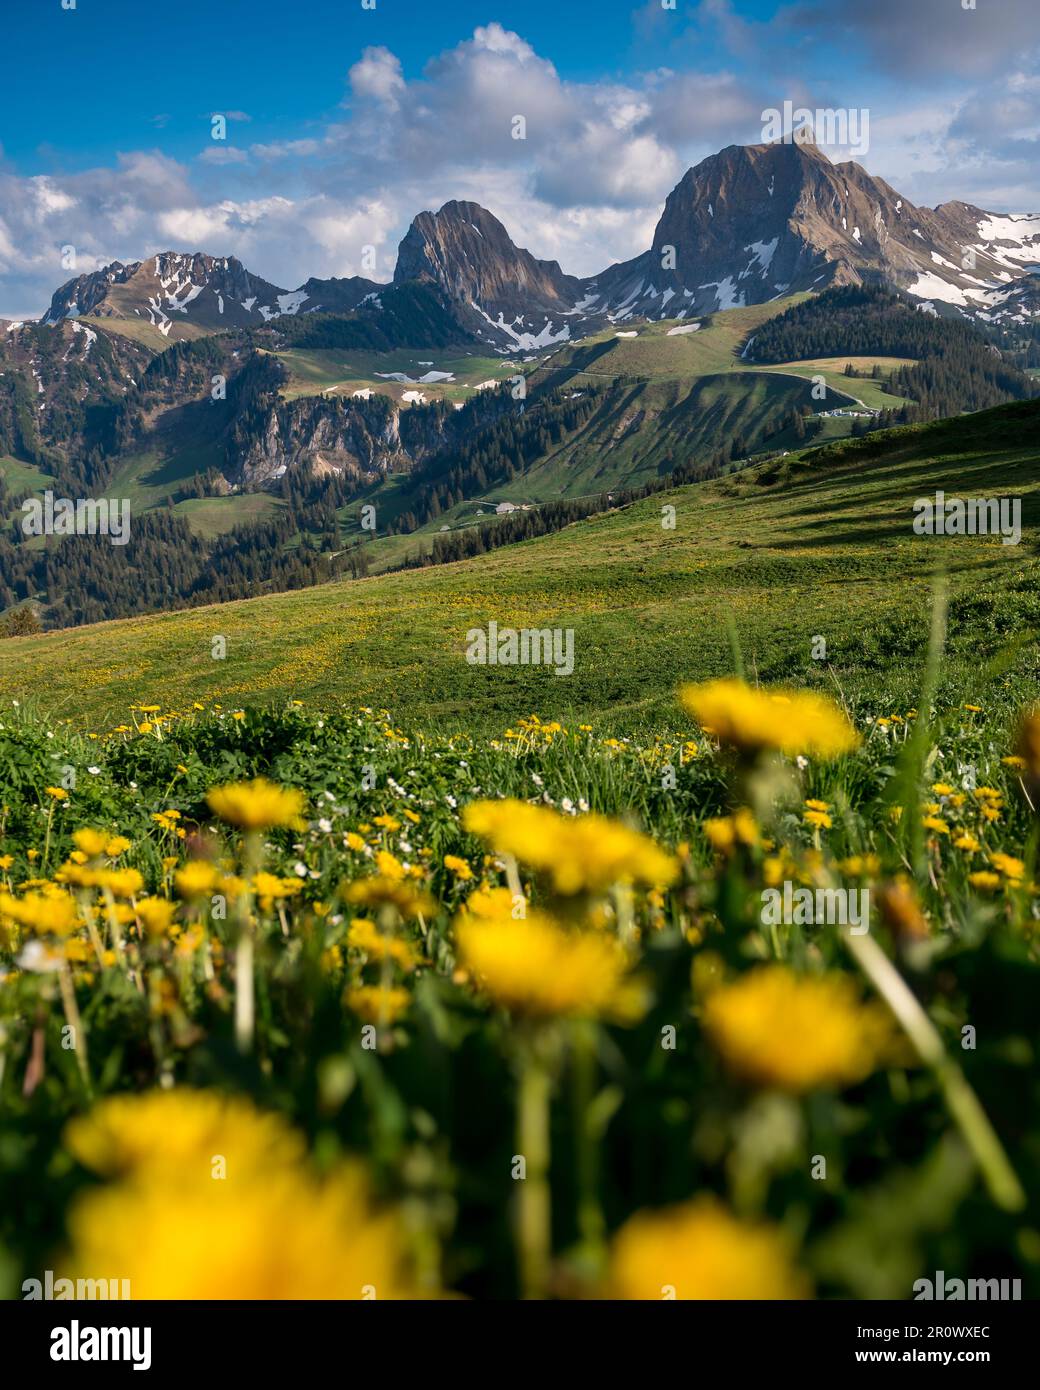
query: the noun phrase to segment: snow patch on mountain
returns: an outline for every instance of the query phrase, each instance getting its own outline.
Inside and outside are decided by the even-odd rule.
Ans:
[[[547,318],[543,328],[537,333],[517,331],[512,324],[507,324],[501,311],[497,320],[492,319],[480,305],[471,301],[471,305],[491,327],[507,335],[515,347],[526,349],[538,348],[569,340],[571,336],[569,326],[565,323],[558,331],[554,330],[553,321]]]

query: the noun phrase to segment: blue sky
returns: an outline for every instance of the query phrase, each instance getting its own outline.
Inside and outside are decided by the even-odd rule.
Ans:
[[[82,169],[111,155],[114,149],[148,145],[158,139],[156,119],[162,119],[162,147],[178,157],[191,157],[204,136],[203,113],[231,109],[252,114],[257,139],[275,139],[290,124],[301,129],[335,111],[344,95],[346,70],[368,45],[386,45],[398,56],[406,79],[418,78],[430,57],[470,37],[477,27],[495,21],[520,33],[537,52],[549,55],[563,77],[584,80],[667,64],[679,23],[647,23],[648,9],[600,0],[524,0],[523,5],[465,0],[418,4],[403,0],[377,0],[375,10],[362,10],[359,0],[218,0],[176,0],[153,10],[137,0],[80,0],[74,13],[53,2],[15,6],[3,22],[9,55],[18,57],[6,65],[2,143],[5,152],[24,173],[38,172],[42,163]],[[778,9],[768,0],[740,5],[741,14],[761,19]],[[698,58],[709,63],[720,56],[714,33],[702,38]],[[40,74],[47,74],[46,99],[41,101]],[[107,99],[92,101],[87,94],[101,88]],[[32,111],[32,120],[11,118]]]
[[[397,243],[415,212],[455,197],[472,197],[500,216],[518,242],[582,275],[645,248],[665,195],[689,165],[725,144],[760,140],[763,109],[788,101],[869,110],[871,139],[860,161],[919,204],[960,197],[998,211],[1040,211],[1040,5],[1031,0],[913,0],[680,0],[623,5],[611,0],[453,0],[439,5],[383,0],[364,10],[360,0],[182,0],[157,8],[132,0],[77,0],[75,11],[43,0],[5,13],[4,101],[0,119],[0,316],[37,315],[62,280],[61,246],[74,245],[79,271],[172,248],[234,255],[278,285],[291,289],[309,275],[357,274],[364,247],[377,248],[377,278],[390,278]],[[512,140],[509,122],[519,112],[528,121],[525,141]],[[210,139],[214,112],[227,116],[227,140]]]

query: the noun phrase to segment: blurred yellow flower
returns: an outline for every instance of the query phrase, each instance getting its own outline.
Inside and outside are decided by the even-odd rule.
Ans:
[[[189,899],[206,895],[214,891],[220,878],[219,870],[211,863],[203,860],[190,861],[174,873],[174,883],[176,890],[181,897]]]
[[[968,874],[968,881],[975,888],[985,891],[994,891],[1000,888],[1003,881],[998,873],[990,871],[980,871]]]
[[[464,914],[455,920],[460,964],[474,975],[478,984],[497,1004],[519,1015],[536,1016],[609,1017],[621,1022],[632,1022],[642,1014],[646,999],[641,985],[627,976],[629,962],[617,941],[595,932],[563,930],[546,914],[532,909],[524,920],[477,918]]]
[[[73,1277],[94,1277],[97,1270],[115,1269],[128,1281],[134,1299],[179,1300],[387,1300],[415,1296],[402,1274],[405,1239],[397,1217],[376,1212],[358,1169],[350,1167],[321,1182],[297,1172],[274,1172],[261,1183],[212,1180],[175,1192],[152,1184],[120,1184],[87,1193],[74,1205],[69,1222],[72,1249],[64,1272]]]
[[[142,875],[136,869],[126,868],[98,871],[95,876],[98,885],[107,889],[116,898],[129,898],[138,894],[143,890],[144,882]]]
[[[786,1300],[808,1298],[812,1290],[808,1278],[794,1264],[791,1243],[782,1231],[769,1225],[740,1221],[714,1197],[702,1196],[681,1206],[637,1213],[623,1225],[613,1241],[609,1280],[611,1296],[626,1300]]]
[[[27,892],[21,899],[0,891],[0,920],[6,919],[35,932],[65,936],[81,925],[77,906],[74,900],[64,892]]]
[[[278,1114],[258,1110],[247,1100],[215,1092],[176,1087],[168,1091],[153,1090],[139,1095],[118,1095],[99,1102],[89,1112],[70,1121],[65,1130],[65,1146],[80,1163],[102,1176],[145,1174],[167,1181],[209,1179],[212,1156],[223,1155],[229,1175],[238,1179],[250,1176],[260,1177],[280,1165],[300,1160],[304,1152],[303,1138]]]
[[[449,854],[444,856],[443,863],[445,867],[455,875],[458,879],[463,881],[471,879],[474,875],[467,861],[459,856]]]
[[[709,818],[703,822],[702,828],[706,838],[715,850],[724,854],[731,852],[737,844],[752,846],[759,842],[759,830],[752,812],[747,807],[740,807],[730,817]]]
[[[417,962],[417,956],[409,943],[391,934],[380,931],[374,922],[366,918],[353,918],[347,933],[347,941],[350,946],[362,951],[373,960],[381,961],[385,959],[393,960],[406,972],[412,970]]]
[[[347,887],[345,897],[349,903],[366,906],[393,906],[403,917],[415,917],[421,915],[430,915],[436,911],[436,905],[429,895],[398,879],[381,875],[356,881]]]
[[[487,840],[499,853],[512,854],[524,864],[548,874],[557,893],[601,892],[617,882],[638,883],[649,887],[668,886],[679,872],[676,859],[663,851],[649,838],[610,818],[594,814],[571,817],[515,799],[471,802],[463,809],[463,827]]]
[[[703,1004],[703,1024],[706,1034],[732,1072],[753,1084],[799,1092],[832,1085],[843,1086],[862,1080],[881,1062],[892,1039],[891,1020],[879,1005],[860,1003],[853,981],[841,974],[799,975],[780,964],[760,967],[712,992]]]
[[[790,755],[805,753],[824,758],[832,758],[853,750],[861,740],[843,712],[830,700],[813,692],[792,690],[769,690],[752,687],[738,678],[725,678],[700,684],[688,684],[680,688],[679,697],[684,708],[697,719],[705,730],[724,743],[750,753],[764,749],[775,749]]]
[[[408,990],[400,987],[360,985],[347,990],[344,995],[344,1002],[349,1009],[370,1024],[386,1026],[394,1024],[408,1010],[413,998]]]
[[[145,898],[138,901],[136,905],[137,915],[149,936],[153,938],[161,937],[169,931],[176,908],[175,904],[160,898]]]
[[[265,829],[284,826],[299,829],[305,826],[302,816],[305,802],[303,793],[296,789],[283,788],[259,776],[250,783],[238,783],[215,787],[207,793],[206,802],[219,818],[236,827],[247,830]]]
[[[401,862],[390,852],[383,850],[378,850],[375,855],[375,863],[378,873],[386,878],[398,881],[405,877],[405,869]]]
[[[405,1240],[396,1214],[375,1209],[364,1174],[356,1164],[342,1165],[321,1181],[305,1166],[303,1139],[279,1116],[258,1111],[249,1102],[212,1093],[175,1090],[107,1100],[66,1128],[66,1145],[82,1163],[120,1181],[88,1191],[74,1202],[68,1224],[71,1249],[62,1274],[93,1278],[97,1269],[117,1269],[136,1299],[383,1299],[408,1296],[411,1291],[403,1272]]]
[[[1021,880],[1025,872],[1025,865],[1023,860],[1001,852],[992,852],[989,857],[991,866],[1010,879],[1015,880]]]
[[[267,872],[258,872],[253,878],[252,887],[262,911],[270,911],[275,903],[299,893],[303,884],[297,879],[282,878]]]
[[[105,853],[105,848],[109,838],[105,832],[89,828],[80,828],[73,833],[73,841],[79,851],[91,858],[99,857]]]
[[[908,877],[901,875],[881,887],[877,896],[879,911],[882,919],[897,937],[909,940],[922,940],[930,935],[929,924],[921,908],[915,887]]]

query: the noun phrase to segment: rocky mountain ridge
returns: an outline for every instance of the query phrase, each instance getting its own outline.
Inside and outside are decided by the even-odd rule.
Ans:
[[[453,200],[416,216],[400,244],[393,286],[428,282],[451,301],[460,340],[475,340],[502,352],[534,351],[584,336],[607,325],[641,319],[688,318],[845,284],[881,282],[909,293],[929,312],[968,316],[984,322],[1028,323],[1036,314],[1034,267],[1040,267],[1040,216],[995,214],[960,201],[920,208],[852,161],[835,164],[811,142],[727,147],[689,170],[668,196],[649,250],[591,277],[579,278],[515,245],[502,223],[478,203]],[[137,319],[170,338],[241,327],[256,327],[311,313],[378,315],[382,285],[361,277],[308,280],[291,292],[251,274],[236,258],[165,252],[132,264],[115,263],[69,281],[56,292],[44,322],[50,324],[77,317]]]

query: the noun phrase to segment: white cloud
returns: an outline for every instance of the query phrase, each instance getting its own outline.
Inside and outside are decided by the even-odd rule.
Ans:
[[[510,54],[523,63],[537,58],[534,49],[515,33],[504,29],[497,21],[485,26],[479,26],[475,29],[472,42],[473,48],[496,54]]]
[[[394,107],[400,94],[404,92],[406,86],[402,73],[400,60],[386,47],[370,47],[365,49],[362,57],[349,71],[349,83],[353,95],[360,100],[370,99]]]

